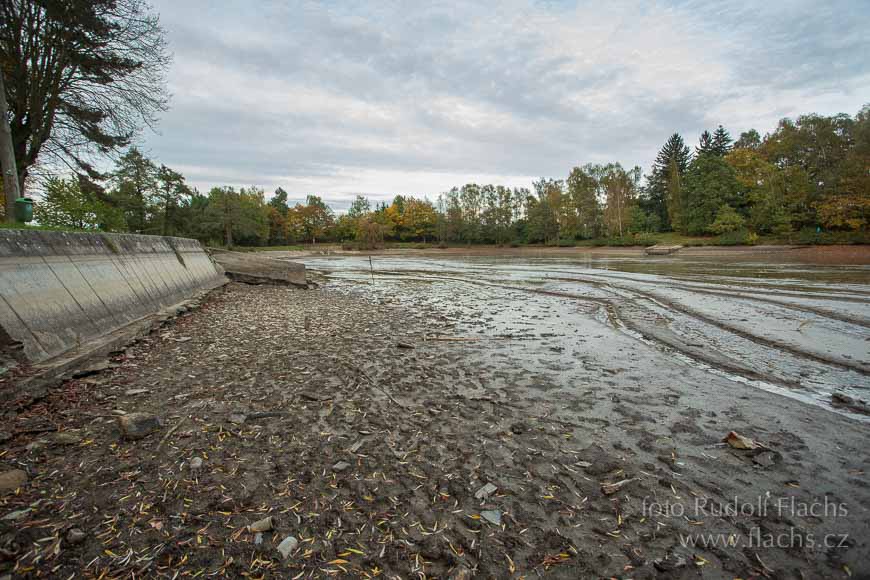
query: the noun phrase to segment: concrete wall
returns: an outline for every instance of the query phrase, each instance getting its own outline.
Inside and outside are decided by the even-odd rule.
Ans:
[[[194,239],[122,234],[76,233],[0,229],[0,324],[8,337],[23,344],[25,357],[34,363],[43,361],[157,311],[185,300],[200,290],[217,287],[226,281],[221,268],[214,263]]]

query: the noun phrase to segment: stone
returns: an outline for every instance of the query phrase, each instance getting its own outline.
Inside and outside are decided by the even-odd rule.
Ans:
[[[20,519],[24,517],[32,511],[30,508],[27,508],[22,510],[17,510],[9,513],[2,517],[2,520],[7,521],[14,521]]]
[[[277,549],[281,554],[284,559],[288,558],[296,549],[298,546],[298,540],[292,536],[287,536],[277,547]]]
[[[497,510],[485,510],[480,513],[481,517],[486,520],[495,525],[501,525],[501,512]]]
[[[481,500],[485,499],[499,488],[492,483],[488,483],[480,488],[475,494],[475,498]]]
[[[246,414],[238,413],[232,413],[229,417],[229,421],[234,424],[244,424],[247,418]]]
[[[120,416],[117,420],[123,438],[130,440],[137,440],[142,439],[161,428],[160,419],[152,414],[135,412]]]
[[[53,443],[60,445],[75,445],[81,443],[82,439],[80,436],[71,432],[65,431],[53,434],[50,438]]]
[[[74,545],[82,543],[86,538],[86,533],[78,528],[71,528],[66,535],[66,539],[69,544]]]
[[[131,389],[124,392],[125,396],[134,396],[142,394],[145,394],[149,392],[149,389]]]
[[[201,469],[203,465],[203,459],[200,457],[193,457],[190,461],[189,468],[190,466],[191,471],[197,471]]]
[[[340,461],[333,465],[333,470],[337,472],[340,472],[345,470],[350,467],[349,463],[344,461]]]
[[[250,532],[263,532],[271,530],[273,526],[273,521],[271,515],[248,526]]]
[[[259,532],[255,534],[254,539],[254,545],[258,546],[262,544],[263,542],[263,534]]]
[[[19,469],[14,469],[0,473],[0,494],[14,491],[26,484],[28,478],[26,472]]]

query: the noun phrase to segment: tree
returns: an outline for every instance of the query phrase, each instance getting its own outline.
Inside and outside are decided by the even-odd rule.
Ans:
[[[142,233],[146,231],[151,207],[157,194],[157,168],[153,162],[142,154],[136,147],[131,147],[116,163],[116,167],[112,175],[114,187],[110,194],[112,203],[119,207],[124,214],[128,230],[135,233]]]
[[[323,237],[334,222],[334,215],[331,209],[323,201],[320,197],[313,195],[308,195],[306,199],[306,205],[301,207],[300,211],[302,220],[302,227],[304,232],[305,238],[311,240],[311,243],[315,245],[317,237]]]
[[[3,69],[0,64],[0,183],[3,187],[5,202],[3,206],[6,221],[14,223],[14,202],[20,195],[18,175],[10,126],[8,120],[8,110]]]
[[[647,185],[639,202],[641,206],[647,213],[657,215],[662,226],[667,228],[671,226],[673,210],[668,209],[674,205],[669,194],[670,186],[674,181],[678,182],[685,174],[691,160],[691,151],[678,133],[674,133],[668,139],[657,155],[652,167],[651,173],[647,178]],[[675,176],[674,172],[680,174]]]
[[[761,144],[761,135],[754,129],[750,129],[742,133],[739,138],[734,144],[733,149],[748,149],[755,150],[759,148]]]
[[[627,231],[630,221],[631,211],[635,204],[641,176],[641,167],[636,167],[631,170],[626,170],[618,163],[607,164],[604,169],[600,180],[604,190],[606,202],[604,212],[604,220],[609,234],[623,236]]]
[[[88,160],[89,154],[111,152],[129,144],[133,136],[145,125],[151,125],[167,103],[164,76],[170,60],[157,16],[143,0],[4,0],[0,5],[0,20],[3,24],[0,40],[0,60],[4,69],[12,139],[21,191],[31,170],[39,159],[64,163],[95,178],[97,172]]]
[[[589,239],[597,236],[599,232],[600,214],[600,205],[598,199],[600,185],[596,177],[593,173],[593,166],[588,165],[581,168],[577,167],[573,168],[566,181],[567,189],[567,196],[570,201],[571,209],[571,215],[569,221],[569,228],[574,239]]]
[[[181,226],[179,222],[179,209],[184,201],[191,195],[192,191],[187,185],[183,175],[161,164],[156,174],[156,191],[154,196],[157,206],[156,220],[158,221],[158,229],[162,235],[174,235]]]
[[[124,230],[124,219],[120,211],[101,201],[93,192],[81,187],[81,180],[75,178],[65,179],[51,177],[46,180],[43,197],[34,206],[35,219],[42,225],[55,227],[80,229],[85,230],[98,229],[106,231]]]
[[[271,199],[269,200],[268,205],[276,210],[279,214],[283,215],[286,214],[289,208],[287,203],[288,199],[288,195],[284,188],[278,187],[275,191]]]
[[[712,151],[719,156],[725,156],[731,149],[732,139],[728,131],[724,129],[722,125],[719,125],[712,137]]]
[[[352,218],[358,218],[369,213],[371,209],[369,200],[363,196],[357,195],[351,204],[346,214]]]
[[[740,194],[742,189],[734,170],[723,158],[714,153],[701,154],[694,159],[685,179],[684,192],[686,203],[684,225],[684,233],[695,235],[707,233],[720,208],[726,204],[734,207],[741,204]]]
[[[208,209],[208,222],[211,227],[211,234],[222,237],[226,247],[231,248],[237,241],[250,244],[260,243],[266,240],[269,234],[268,212],[263,191],[255,188],[237,190],[232,187],[216,187],[209,190]]]
[[[708,229],[713,233],[720,234],[728,233],[740,229],[745,225],[745,219],[730,206],[726,204],[720,207],[713,222]]]
[[[714,152],[713,135],[709,131],[705,130],[701,135],[699,140],[699,144],[696,148],[696,155],[700,156],[700,155],[712,153]]]

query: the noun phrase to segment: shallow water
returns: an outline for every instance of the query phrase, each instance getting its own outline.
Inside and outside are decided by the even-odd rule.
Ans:
[[[548,383],[561,387],[586,385],[600,379],[633,383],[673,379],[673,364],[704,370],[718,380],[737,381],[865,420],[869,417],[831,406],[831,394],[837,391],[866,401],[870,396],[870,270],[865,266],[826,266],[779,263],[705,261],[667,257],[650,258],[470,257],[463,258],[379,257],[364,257],[318,257],[303,260],[308,268],[324,275],[330,288],[359,293],[430,312],[453,323],[453,335],[489,346],[478,350],[481,356],[525,369],[530,383]]]

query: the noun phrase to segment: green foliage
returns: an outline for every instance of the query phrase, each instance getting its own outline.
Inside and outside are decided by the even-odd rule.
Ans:
[[[62,179],[53,177],[47,180],[42,198],[34,203],[34,217],[41,226],[82,230],[95,230],[112,231],[123,230],[124,220],[121,212],[99,199],[92,193],[83,190],[79,179]]]
[[[729,205],[725,204],[720,207],[713,222],[709,227],[709,231],[715,234],[726,234],[743,228],[745,224],[746,220]]]
[[[720,207],[727,204],[733,207],[742,205],[741,195],[742,189],[734,170],[720,155],[708,153],[700,155],[694,159],[686,176],[684,187],[685,191],[686,207],[683,233],[694,235],[706,233],[713,222]]]

